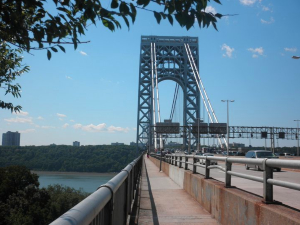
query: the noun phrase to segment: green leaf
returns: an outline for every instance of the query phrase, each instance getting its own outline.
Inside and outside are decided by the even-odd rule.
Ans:
[[[54,52],[58,52],[58,50],[56,48],[52,47],[51,46],[51,50]]]
[[[221,18],[223,15],[219,13],[216,13],[215,16],[216,17],[220,19],[221,19]]]
[[[168,19],[171,25],[173,25],[173,17],[170,15],[168,15]]]
[[[217,30],[218,31],[217,27],[215,22],[212,22],[212,24],[216,31]]]
[[[65,53],[65,48],[62,46],[58,45],[58,46],[61,50],[62,51]]]
[[[185,20],[186,18],[186,29],[188,30],[193,26],[195,19],[194,14],[190,14],[192,15],[186,15]]]
[[[150,0],[143,0],[144,4],[143,7],[146,7],[150,2]]]
[[[156,19],[158,24],[160,24],[161,18],[161,16],[159,12],[158,14],[155,10],[154,12],[154,15]]]
[[[128,19],[124,16],[122,16],[128,28],[130,27]]]
[[[131,11],[134,16],[136,16],[137,12],[135,7],[131,2],[130,5]]]
[[[111,8],[113,8],[113,9],[118,7],[119,6],[118,1],[119,0],[112,0],[111,4]]]
[[[220,4],[222,3],[218,0],[213,0],[219,4]]]
[[[175,18],[182,28],[185,24],[184,21],[182,14],[175,14]]]
[[[49,61],[51,58],[51,53],[48,49],[47,52],[47,57]]]
[[[122,2],[119,8],[120,13],[122,13],[126,15],[129,14],[129,8],[125,2]]]

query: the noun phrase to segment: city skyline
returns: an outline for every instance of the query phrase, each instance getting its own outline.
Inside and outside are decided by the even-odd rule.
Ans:
[[[220,5],[212,3],[206,9],[215,12],[239,15],[222,18],[217,25],[219,31],[215,31],[213,27],[205,28],[194,27],[187,31],[176,24],[172,26],[165,20],[159,26],[152,14],[139,10],[135,24],[128,29],[123,24],[122,29],[112,33],[98,24],[96,28],[91,25],[82,40],[91,40],[89,44],[80,45],[75,52],[71,46],[66,46],[66,54],[61,52],[54,54],[49,62],[44,51],[34,52],[32,56],[24,52],[24,62],[31,67],[31,71],[16,80],[22,87],[22,97],[17,100],[5,95],[5,100],[22,105],[23,109],[18,115],[7,110],[0,110],[0,132],[18,131],[22,134],[21,145],[32,145],[67,144],[77,140],[83,145],[109,144],[116,141],[127,144],[136,140],[136,132],[140,39],[141,35],[174,36],[190,36],[199,38],[199,71],[207,92],[220,122],[226,122],[226,104],[222,103],[221,99],[231,99],[236,101],[230,105],[230,126],[259,126],[296,127],[294,120],[300,119],[300,106],[297,97],[300,93],[299,87],[300,77],[300,61],[291,57],[300,54],[300,31],[294,28],[298,26],[297,19],[297,10],[300,6],[300,2],[294,0],[287,3],[262,0],[248,0],[232,1],[226,0]],[[173,81],[165,81],[159,84],[162,119],[168,119],[170,113],[175,85]],[[287,141],[279,140],[279,146],[297,146],[296,140]],[[264,140],[251,139],[252,145],[264,146]],[[234,140],[229,141],[243,142],[248,146],[249,140]],[[0,95],[4,96],[4,91],[0,89]]]

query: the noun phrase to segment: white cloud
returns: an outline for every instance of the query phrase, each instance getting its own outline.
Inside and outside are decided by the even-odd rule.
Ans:
[[[66,123],[61,127],[66,128],[70,125],[67,123]]]
[[[42,129],[52,129],[56,127],[53,126],[41,126]]]
[[[260,48],[254,48],[256,49],[252,48],[246,49],[254,54],[251,56],[254,58],[257,58],[260,54],[262,56],[264,52],[263,47],[258,47]]]
[[[70,120],[70,122],[76,122],[74,120]]]
[[[36,119],[40,120],[44,120],[45,119],[41,116],[40,116]]]
[[[8,122],[19,123],[28,123],[32,124],[33,123],[32,121],[32,117],[23,118],[17,117],[15,118],[7,119],[3,119]]]
[[[66,76],[66,78],[71,80],[73,79],[69,76]]]
[[[58,113],[57,112],[57,116],[60,117],[66,117],[66,115]]]
[[[297,50],[297,48],[284,48],[285,51],[292,52],[296,52]]]
[[[133,128],[131,129],[135,131],[138,129],[135,127]]]
[[[76,129],[78,129],[82,127],[82,124],[76,124],[72,126]]]
[[[18,112],[13,112],[13,114],[15,114],[19,116],[27,116],[30,114],[27,112],[22,111]]]
[[[119,132],[123,132],[127,133],[129,130],[128,126],[127,128],[126,128],[112,126],[108,127],[108,130],[107,128],[108,132],[117,132],[115,131]]]
[[[271,11],[269,7],[265,6],[262,6],[262,10],[265,11]]]
[[[232,56],[232,54],[234,50],[234,48],[230,48],[228,45],[224,44],[223,44],[221,48],[221,50],[225,50],[225,54],[223,54],[224,57],[228,57],[231,58]]]
[[[59,118],[60,121],[63,121],[63,118]]]
[[[272,17],[271,16],[270,21],[268,21],[261,19],[261,23],[266,24],[271,24],[275,22],[274,18]]]
[[[20,133],[28,133],[35,132],[35,129],[25,129],[27,130],[22,130],[18,132]]]
[[[105,131],[106,129],[106,124],[104,123],[96,125],[90,124],[91,125],[82,126],[81,129],[89,132],[98,132]]]
[[[257,0],[240,0],[240,3],[244,5],[249,6],[253,5],[256,1]]]
[[[80,51],[78,52],[82,55],[87,56],[87,53],[83,51]]]
[[[77,124],[73,125],[74,130],[75,129],[80,129],[89,132],[119,132],[123,132],[127,133],[130,129],[128,127],[124,128],[120,127],[111,126],[107,128],[107,125],[104,123],[96,125],[92,124],[86,125],[85,126],[81,124]]]
[[[205,12],[209,13],[210,12],[214,14],[218,13],[217,12],[215,8],[211,6],[207,6],[205,10]]]

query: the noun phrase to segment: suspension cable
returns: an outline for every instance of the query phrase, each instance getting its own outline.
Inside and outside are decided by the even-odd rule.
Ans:
[[[208,97],[201,79],[199,74],[190,49],[188,44],[184,44],[188,57],[196,82],[202,98],[207,112],[209,117],[212,123],[213,122],[214,122],[211,116],[208,108],[206,102],[207,101],[208,104],[215,120],[217,124],[218,122],[218,121],[213,109],[210,102]],[[205,100],[200,87],[199,84],[198,80],[199,80],[204,93],[206,98],[207,99]],[[221,139],[220,141],[219,135],[217,135],[219,143],[221,144]],[[225,138],[223,138],[224,141],[227,146],[227,142]],[[197,74],[197,79],[196,77]],[[196,70],[196,74],[195,72]]]
[[[157,149],[156,132],[156,126],[155,128],[156,122],[156,118],[155,101],[155,95],[154,86],[155,88],[154,83],[154,74],[153,69],[154,71],[153,64],[153,53],[152,42],[151,45],[151,70],[152,86],[152,97],[153,111],[153,115],[154,131],[154,148]]]
[[[174,114],[177,101],[179,86],[177,82],[176,84],[174,93],[172,106],[170,116],[170,121],[171,119],[172,121],[173,117]]]
[[[155,74],[156,90],[157,109],[158,113],[158,122],[161,122],[160,111],[159,93],[158,80],[157,70],[156,53],[156,47],[154,42],[153,47],[154,63]],[[162,136],[160,133],[159,137],[160,143],[160,149],[163,149],[163,145]]]

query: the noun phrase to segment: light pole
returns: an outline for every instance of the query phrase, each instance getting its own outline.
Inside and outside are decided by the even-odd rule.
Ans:
[[[299,122],[300,120],[293,120],[297,122],[297,156],[299,156]]]
[[[223,102],[227,102],[227,158],[229,155],[229,102],[234,102],[234,100],[220,100]]]

